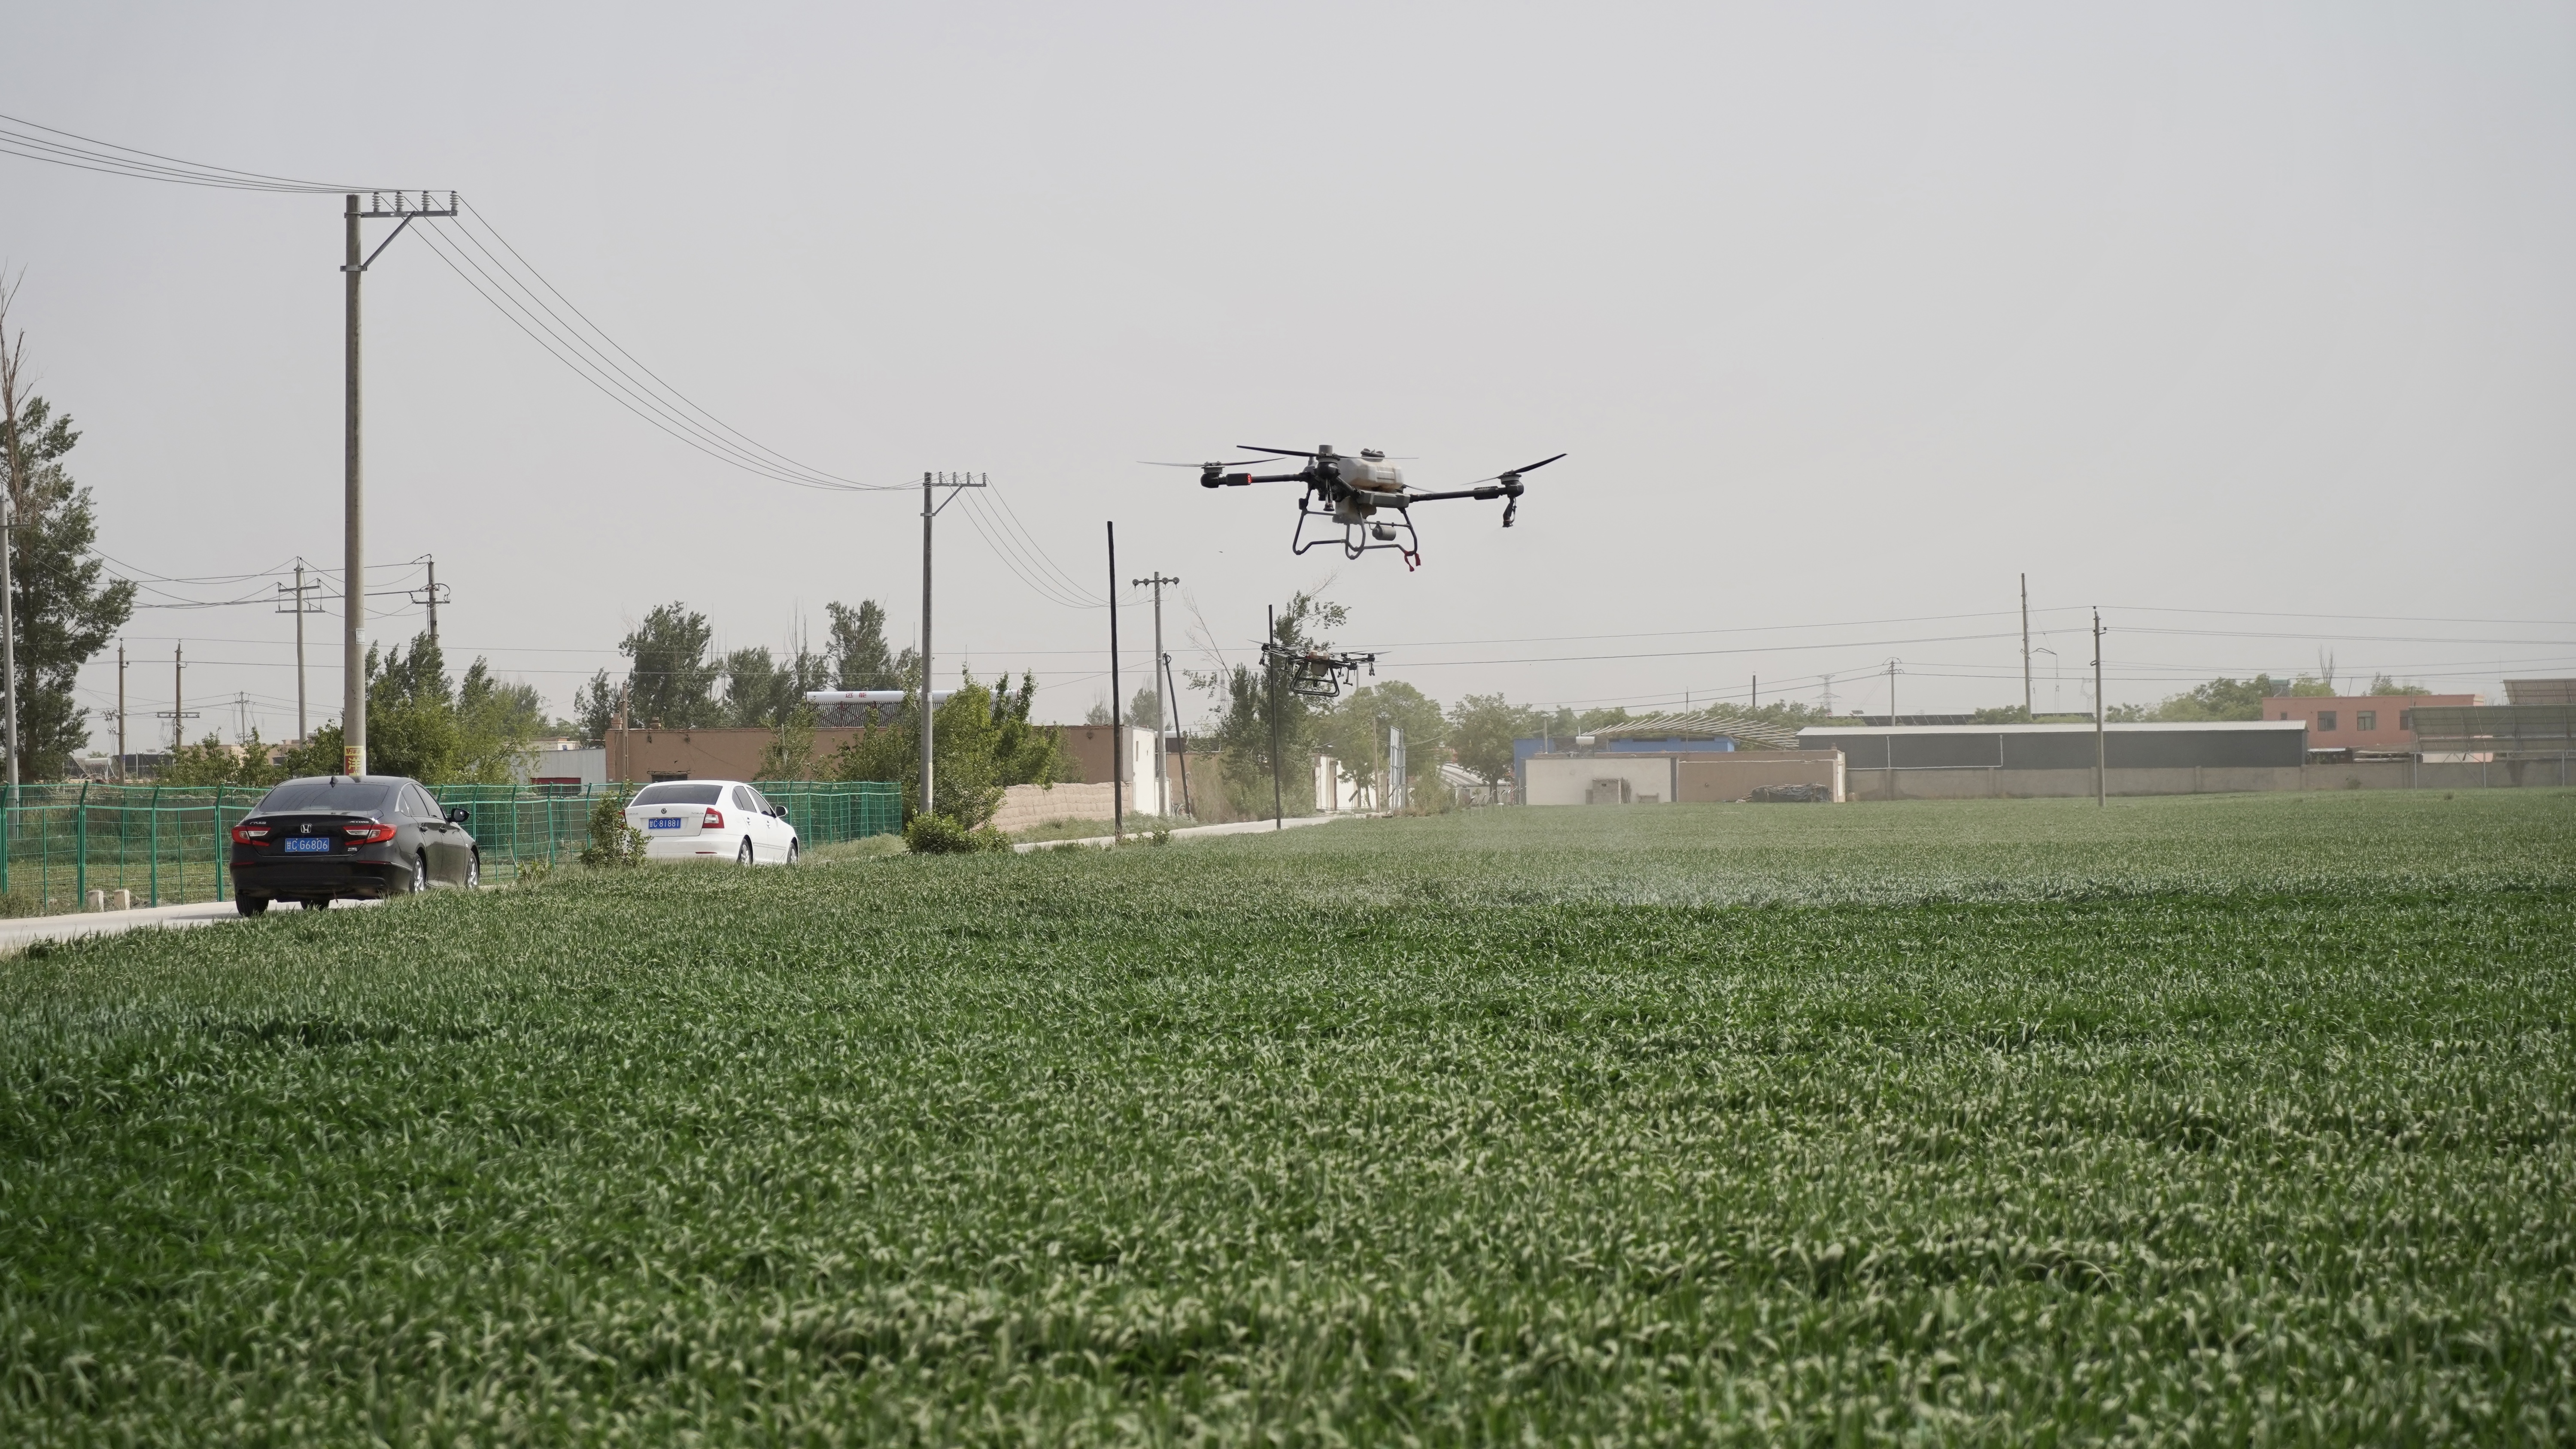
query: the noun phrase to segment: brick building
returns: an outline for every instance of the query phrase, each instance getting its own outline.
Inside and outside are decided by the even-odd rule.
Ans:
[[[2412,752],[2416,742],[2411,712],[2419,707],[2453,707],[2477,705],[2482,697],[2471,694],[2448,695],[2324,696],[2267,697],[2263,702],[2263,719],[2271,721],[2298,720],[2307,724],[2309,749],[2344,749],[2396,753]]]

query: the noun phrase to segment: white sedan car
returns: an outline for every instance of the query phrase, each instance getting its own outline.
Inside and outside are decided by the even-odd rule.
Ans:
[[[772,804],[751,784],[737,781],[681,780],[652,782],[636,794],[624,811],[628,824],[645,836],[645,856],[650,859],[729,859],[737,864],[792,863],[799,857],[799,839],[783,808]]]

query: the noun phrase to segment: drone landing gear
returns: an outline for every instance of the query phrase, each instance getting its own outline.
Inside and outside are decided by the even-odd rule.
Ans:
[[[1418,537],[1408,515],[1400,510],[1383,510],[1372,518],[1356,521],[1343,519],[1330,510],[1310,507],[1301,497],[1298,522],[1292,540],[1292,552],[1299,555],[1315,547],[1337,542],[1348,559],[1357,560],[1367,551],[1395,550],[1405,559],[1409,572],[1420,565]],[[1309,520],[1316,524],[1310,537]]]

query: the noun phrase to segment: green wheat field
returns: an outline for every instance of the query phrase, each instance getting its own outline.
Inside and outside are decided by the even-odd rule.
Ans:
[[[2576,794],[2505,791],[2055,802],[1497,810],[1109,851],[859,860],[753,872],[661,868],[76,945],[0,960],[0,1441],[13,1445],[436,1444],[2568,1443],[2576,1430]]]

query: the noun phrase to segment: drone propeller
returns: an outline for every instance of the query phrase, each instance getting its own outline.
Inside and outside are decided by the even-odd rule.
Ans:
[[[1321,455],[1310,451],[1269,448],[1258,445],[1239,445],[1237,447],[1244,450],[1288,456],[1316,458]]]
[[[1251,459],[1222,462],[1185,463],[1150,460],[1137,460],[1141,465],[1189,468],[1199,470],[1245,467],[1272,461],[1268,459]]]
[[[1515,480],[1522,475],[1557,461],[1569,454],[1561,453],[1534,463],[1505,471],[1489,477],[1476,480],[1467,486],[1510,479]]]

